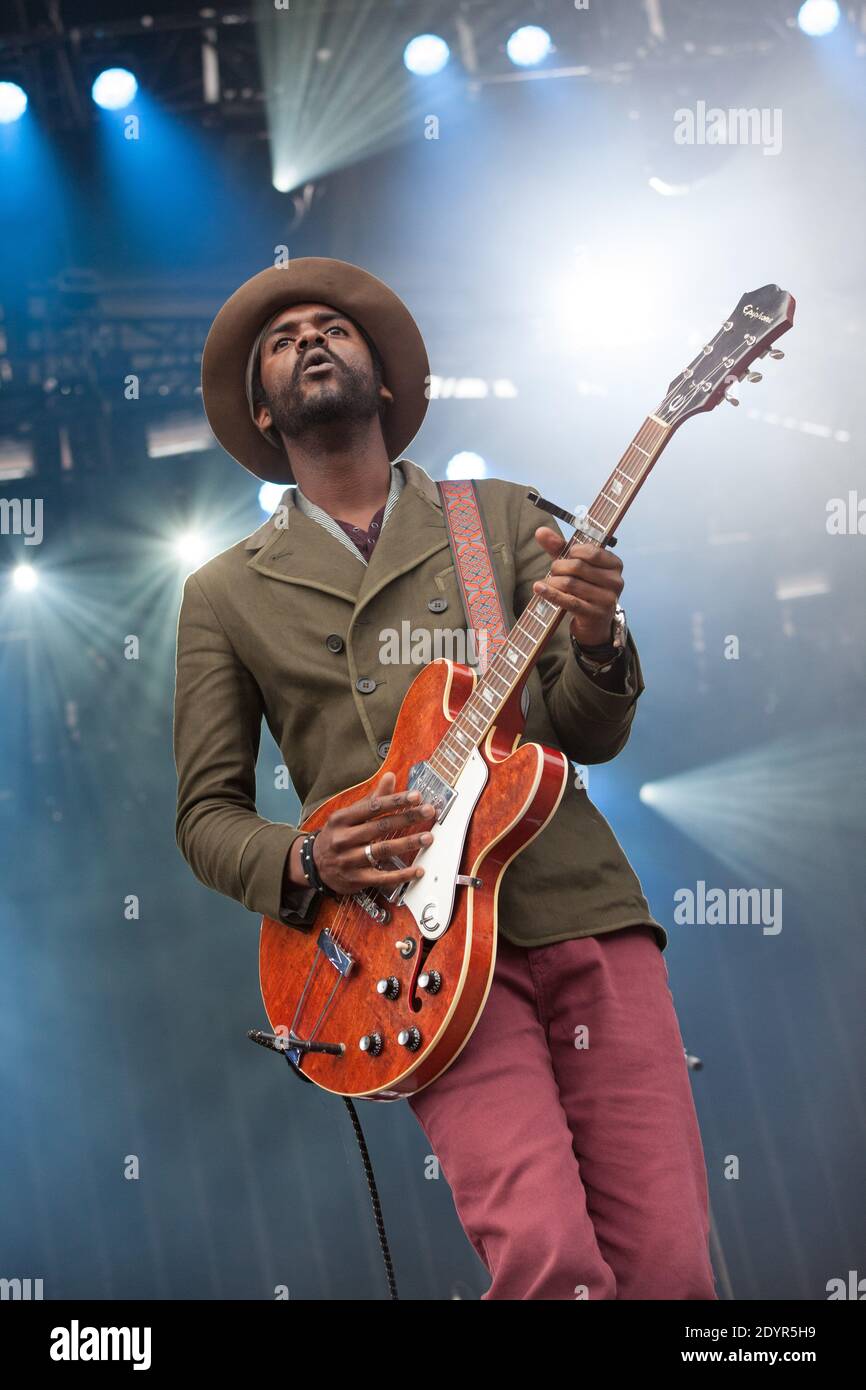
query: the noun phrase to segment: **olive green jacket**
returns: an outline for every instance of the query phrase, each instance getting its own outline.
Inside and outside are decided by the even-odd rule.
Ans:
[[[178,787],[176,831],[179,848],[198,879],[257,913],[299,924],[313,922],[320,899],[310,888],[284,888],[284,867],[298,827],[261,818],[255,806],[255,768],[264,716],[302,803],[301,821],[330,796],[371,776],[384,759],[403,697],[424,660],[450,651],[433,645],[446,627],[465,635],[466,625],[439,492],[424,469],[405,459],[398,464],[406,482],[366,565],[296,505],[289,488],[275,514],[261,528],[194,571],[185,583],[178,623],[174,734]],[[577,778],[570,779],[551,823],[508,865],[499,892],[499,929],[511,942],[529,947],[649,922],[663,950],[667,934],[651,915],[639,881],[614,836]],[[626,744],[643,682],[637,648],[629,633],[625,693],[607,692],[580,668],[571,646],[567,619],[561,620],[526,682],[529,700],[524,737],[563,750],[572,761],[588,766],[612,759]],[[551,561],[533,534],[542,523],[562,533],[554,517],[529,503],[523,485],[484,478],[476,483],[510,627],[532,596],[532,582],[548,573]]]

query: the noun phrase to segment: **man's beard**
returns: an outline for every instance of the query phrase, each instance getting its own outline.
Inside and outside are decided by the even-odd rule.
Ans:
[[[380,404],[379,385],[374,376],[360,368],[353,368],[331,359],[334,363],[332,371],[318,386],[308,390],[301,382],[300,375],[277,388],[267,401],[273,425],[285,437],[294,438],[320,426],[341,422],[366,421],[378,413]]]

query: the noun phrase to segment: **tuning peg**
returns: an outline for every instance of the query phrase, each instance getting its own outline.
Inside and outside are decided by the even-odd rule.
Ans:
[[[751,371],[747,373],[746,380],[750,383],[756,383],[762,381],[762,373]]]
[[[729,403],[734,406],[739,406],[739,400],[733,397],[727,390],[724,394],[724,399]]]
[[[783,350],[774,348],[769,350],[769,355],[771,359],[778,360],[784,358],[785,354]]]

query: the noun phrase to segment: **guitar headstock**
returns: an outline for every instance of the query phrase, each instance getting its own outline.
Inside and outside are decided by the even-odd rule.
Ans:
[[[654,413],[657,418],[674,428],[692,415],[711,410],[724,399],[739,404],[728,393],[731,387],[748,375],[750,381],[761,381],[761,374],[750,371],[752,363],[765,356],[780,358],[785,355],[773,346],[776,340],[793,326],[795,298],[776,285],[769,284],[742,296],[734,311],[688,367],[670,383],[666,396]]]

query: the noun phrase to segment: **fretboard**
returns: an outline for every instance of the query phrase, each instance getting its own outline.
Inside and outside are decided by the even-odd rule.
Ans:
[[[481,744],[564,615],[565,610],[534,592],[516,623],[491,656],[489,663],[478,679],[473,692],[427,762],[447,784],[453,787],[473,749]],[[672,434],[671,427],[652,414],[644,422],[571,537],[564,545],[560,556],[567,556],[578,544],[602,546],[609,540]]]

